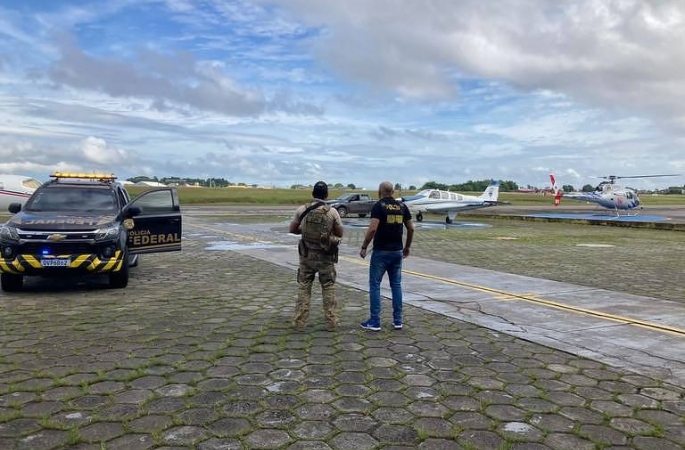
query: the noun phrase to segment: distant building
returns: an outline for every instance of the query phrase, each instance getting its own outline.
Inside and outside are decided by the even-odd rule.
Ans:
[[[167,182],[167,186],[182,187],[188,186],[187,180],[183,179],[168,179]]]
[[[150,181],[140,181],[134,184],[137,186],[157,187],[164,187],[167,186],[163,184],[158,182]]]

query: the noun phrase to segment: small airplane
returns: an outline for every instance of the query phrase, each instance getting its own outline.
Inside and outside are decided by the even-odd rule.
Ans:
[[[611,175],[598,178],[605,179],[591,192],[573,192],[567,193],[560,189],[553,174],[549,174],[555,196],[554,199],[554,205],[559,206],[562,197],[574,200],[589,202],[594,203],[604,208],[613,210],[618,218],[620,210],[631,210],[639,207],[640,201],[638,194],[634,189],[627,187],[616,185],[615,181],[619,179],[634,178],[650,178],[655,177],[678,176],[678,174],[645,175],[633,176],[621,176]]]
[[[497,201],[499,192],[499,181],[492,180],[483,193],[479,196],[466,195],[453,192],[434,189],[429,189],[423,190],[413,196],[401,197],[404,204],[408,206],[411,213],[415,215],[417,222],[423,221],[423,213],[429,213],[444,214],[446,223],[451,224],[459,211],[463,211],[493,206],[504,203]]]
[[[19,175],[7,174],[0,174],[0,213],[4,213],[8,208],[11,203],[19,203],[23,205],[33,193],[42,183],[34,178]]]

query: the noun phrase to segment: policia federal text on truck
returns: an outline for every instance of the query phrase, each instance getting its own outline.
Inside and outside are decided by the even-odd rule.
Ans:
[[[51,180],[40,186],[22,208],[20,204],[10,204],[9,211],[15,214],[8,222],[0,227],[0,278],[2,291],[10,292],[22,290],[25,276],[37,275],[42,276],[73,274],[105,274],[109,276],[109,285],[114,288],[124,288],[128,285],[129,267],[137,265],[138,254],[181,250],[182,221],[177,193],[174,188],[160,188],[147,191],[132,200],[114,175],[54,173]]]

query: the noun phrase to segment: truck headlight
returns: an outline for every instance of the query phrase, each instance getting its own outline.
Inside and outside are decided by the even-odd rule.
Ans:
[[[95,234],[95,239],[98,241],[116,239],[119,233],[119,227],[120,226],[116,225],[111,227],[98,229]]]
[[[2,257],[8,259],[13,257],[14,255],[14,248],[11,246],[3,246],[1,247],[0,248],[0,253]]]
[[[0,240],[8,241],[13,242],[19,242],[19,236],[15,227],[7,225],[2,225],[0,228]]]

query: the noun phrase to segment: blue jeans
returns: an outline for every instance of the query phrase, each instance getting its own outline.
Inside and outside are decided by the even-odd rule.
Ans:
[[[401,275],[403,256],[402,250],[394,251],[374,250],[371,256],[369,274],[370,314],[370,319],[375,322],[380,323],[381,303],[380,286],[385,272],[389,273],[388,274],[392,295],[393,319],[394,323],[402,323],[402,298]]]

